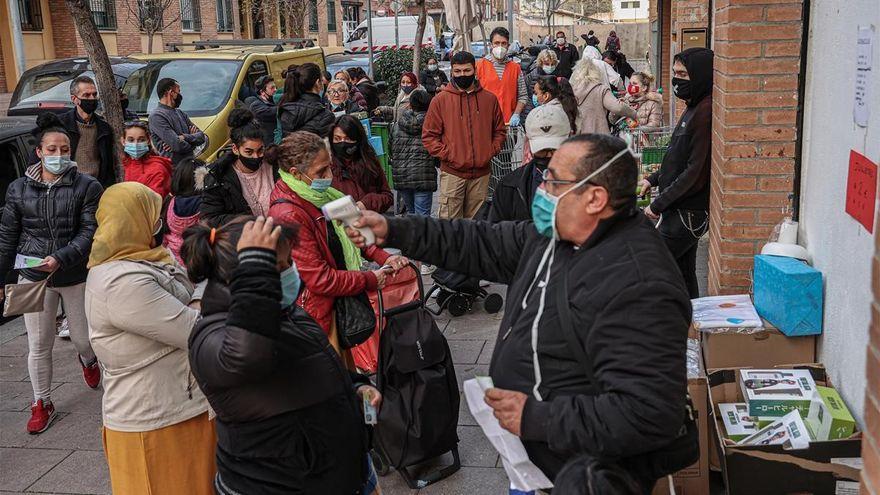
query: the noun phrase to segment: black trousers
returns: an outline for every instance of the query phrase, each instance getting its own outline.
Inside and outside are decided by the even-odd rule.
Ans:
[[[696,256],[699,240],[708,229],[708,210],[670,210],[663,213],[659,231],[678,266],[684,278],[691,299],[700,297],[699,287],[696,275]]]

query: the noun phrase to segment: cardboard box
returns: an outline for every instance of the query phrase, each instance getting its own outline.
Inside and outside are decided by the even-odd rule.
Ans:
[[[804,449],[808,448],[811,440],[809,432],[801,416],[799,411],[795,409],[784,416],[779,418],[758,432],[739,443],[739,445],[782,445],[786,449]]]
[[[752,417],[748,415],[748,405],[745,403],[733,403],[729,404],[718,404],[718,412],[724,426],[726,438],[738,443],[748,437],[758,432],[759,429],[757,421]]]
[[[694,405],[699,436],[700,456],[698,462],[672,475],[676,495],[709,495],[709,465],[708,461],[710,429],[708,403],[708,383],[705,377],[697,377],[688,379],[688,390]],[[652,491],[652,495],[666,495],[670,494],[667,477],[659,480]]]
[[[779,365],[809,363],[815,362],[816,336],[788,337],[767,322],[764,330],[749,334],[741,333],[714,333],[702,332],[703,356],[706,370],[739,367],[773,367]]]
[[[807,417],[813,399],[816,395],[816,385],[808,370],[783,369],[740,369],[738,377],[743,396],[748,405],[750,416],[759,417],[782,417],[795,409],[799,410],[801,417]]]
[[[754,261],[754,305],[761,317],[765,318],[788,336],[816,335],[821,333],[823,316],[823,281],[821,272],[801,261],[794,258],[768,255],[756,255]]]
[[[811,405],[806,422],[816,440],[833,440],[847,438],[852,435],[855,428],[855,421],[838,392],[832,388],[824,387],[817,387],[818,396]]]
[[[861,456],[861,436],[858,432],[846,439],[812,442],[806,450],[787,450],[781,445],[752,446],[736,445],[723,438],[723,425],[718,415],[714,414],[715,406],[720,403],[743,402],[742,391],[737,380],[738,368],[713,370],[708,373],[710,402],[714,416],[709,421],[713,425],[716,444],[728,495],[773,495],[797,493],[806,493],[816,495],[834,495],[837,483],[848,481],[859,482],[859,469],[840,463],[831,463],[832,458],[857,458]],[[808,369],[817,385],[830,386],[823,367],[817,364],[794,367],[798,369]]]

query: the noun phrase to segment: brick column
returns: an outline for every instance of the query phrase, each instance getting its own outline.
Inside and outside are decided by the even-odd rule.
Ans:
[[[717,0],[715,16],[715,68],[713,112],[713,135],[709,264],[709,294],[745,293],[749,288],[753,257],[766,241],[774,225],[781,220],[793,189],[799,63],[802,23],[802,1],[779,0],[757,3],[753,0]]]
[[[52,12],[58,14],[51,16],[53,42],[55,47],[55,56],[58,58],[72,57],[85,54],[84,46],[76,30],[72,17],[67,14],[68,10],[64,0],[49,0],[49,5]],[[44,17],[44,19],[49,19],[49,17]]]
[[[141,38],[141,32],[138,25],[136,16],[133,16],[126,5],[126,0],[116,0],[115,5],[117,20],[117,50],[120,56],[124,56],[134,53],[139,53],[142,51]],[[154,51],[158,51],[158,47],[154,46]],[[129,0],[128,1],[134,2],[137,0]]]
[[[217,38],[217,4],[216,0],[200,0],[199,5],[201,20],[201,39],[205,40]],[[236,0],[232,0],[234,4]]]
[[[861,481],[861,494],[874,495],[880,494],[880,382],[878,378],[880,374],[880,237],[877,233],[880,228],[880,208],[878,208],[878,221],[875,230],[875,253],[872,264],[873,300],[871,307],[871,320],[866,372],[867,380],[864,418],[866,426],[864,433],[862,454],[864,465]]]
[[[664,17],[670,14],[670,31],[676,42],[675,52],[670,53],[671,46],[665,46],[664,60],[662,68],[663,72],[658,79],[664,89],[664,114],[669,116],[670,101],[675,98],[672,89],[671,81],[672,77],[672,55],[682,51],[683,33],[685,29],[709,28],[709,9],[711,8],[709,0],[673,0],[671,5],[664,5],[669,14],[664,13]],[[679,99],[675,104],[675,115],[670,116],[673,126],[684,112],[686,105]]]
[[[180,2],[178,1],[172,1],[164,14],[163,18],[165,21],[162,32],[162,50],[164,50],[164,43],[179,43],[183,41],[182,36],[182,31],[180,19]],[[178,19],[173,22],[167,22],[172,19]],[[154,45],[154,51],[158,51],[156,47]]]
[[[6,71],[4,59],[1,55],[0,57],[0,93],[5,93],[10,91],[7,88]],[[0,54],[2,54],[2,39],[0,39]],[[6,110],[4,107],[2,110],[4,116]]]

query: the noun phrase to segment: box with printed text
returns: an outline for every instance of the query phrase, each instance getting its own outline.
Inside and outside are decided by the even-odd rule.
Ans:
[[[799,410],[802,417],[807,417],[811,402],[816,394],[816,384],[808,371],[792,369],[741,369],[739,373],[739,381],[744,399],[748,404],[749,416],[760,417],[781,417],[795,409]]]

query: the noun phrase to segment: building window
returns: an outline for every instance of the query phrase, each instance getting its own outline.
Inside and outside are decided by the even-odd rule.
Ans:
[[[138,0],[137,15],[138,17],[139,29],[146,32],[158,32],[162,30],[164,21],[163,17],[163,13],[159,5],[154,0]]]
[[[327,27],[329,32],[335,32],[337,23],[336,18],[335,1],[331,0],[326,0],[327,6],[327,20],[328,24]]]
[[[21,20],[21,29],[25,31],[41,31],[43,28],[43,23],[41,9],[40,0],[18,0],[18,7]]]
[[[232,0],[217,0],[217,32],[232,32],[234,28],[232,13]]]
[[[317,0],[309,0],[309,30],[315,32],[319,31],[318,15]]]
[[[201,25],[199,5],[198,0],[180,0],[181,22],[182,31],[187,32],[192,32],[201,31]]]
[[[621,8],[624,9],[636,9],[640,8],[640,2],[641,1],[638,0],[634,1],[625,1],[621,2]]]
[[[111,0],[90,0],[89,3],[93,19],[98,29],[103,30],[115,30],[117,26],[116,21],[115,2]]]

